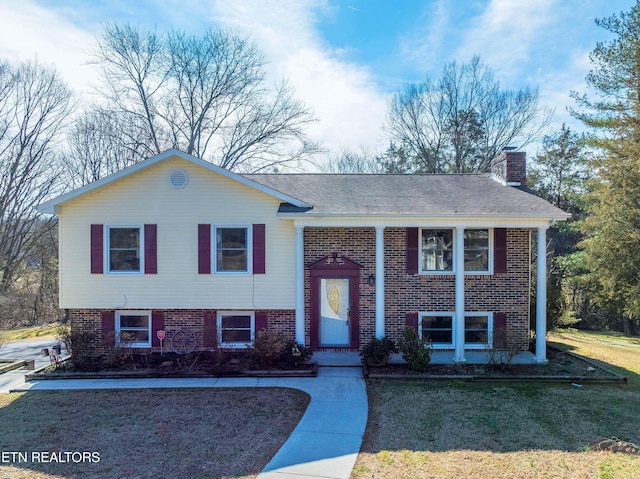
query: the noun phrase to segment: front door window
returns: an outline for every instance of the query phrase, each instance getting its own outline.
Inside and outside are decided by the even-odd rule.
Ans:
[[[345,346],[349,345],[350,308],[349,287],[349,278],[321,278],[320,283],[320,343],[324,346]]]

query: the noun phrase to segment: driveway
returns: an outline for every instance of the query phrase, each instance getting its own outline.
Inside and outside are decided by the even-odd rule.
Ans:
[[[46,338],[42,339],[25,340],[3,343],[0,347],[0,359],[35,360],[35,369],[50,364],[50,360],[49,356],[42,356],[41,350],[60,343],[55,338]],[[6,393],[13,389],[19,388],[24,386],[24,375],[28,372],[23,369],[17,369],[0,375],[0,393]],[[64,348],[61,354],[66,355]]]

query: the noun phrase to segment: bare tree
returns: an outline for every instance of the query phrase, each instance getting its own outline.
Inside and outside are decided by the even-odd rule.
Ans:
[[[60,177],[60,170],[56,155],[56,147],[63,127],[71,111],[71,92],[53,69],[41,65],[36,62],[12,64],[3,61],[0,66],[0,293],[5,292],[9,289],[28,256],[32,254],[42,235],[46,235],[54,224],[53,220],[44,220],[34,207],[51,195]]]
[[[142,140],[141,134],[144,130],[141,118],[116,112],[111,112],[102,108],[95,107],[76,117],[67,135],[68,146],[62,154],[62,160],[65,170],[65,175],[71,187],[76,188],[97,180],[134,164],[145,156],[149,152],[146,142]]]
[[[137,161],[170,148],[176,148],[224,167],[238,171],[272,170],[310,160],[321,148],[306,136],[305,128],[316,119],[305,106],[294,98],[293,87],[284,81],[272,90],[265,87],[265,58],[249,39],[221,30],[208,30],[201,38],[176,31],[163,35],[155,31],[142,31],[128,24],[107,26],[94,54],[95,62],[101,67],[102,77],[101,93],[105,101],[84,119],[100,129],[98,151],[108,146],[111,157],[105,172],[132,161]],[[97,158],[99,154],[86,151],[83,158]],[[114,117],[120,132],[111,134]],[[81,136],[89,133],[81,128],[75,132]],[[103,170],[93,168],[92,175],[98,172]]]
[[[412,159],[407,165],[408,172],[443,173],[485,172],[489,170],[491,160],[506,146],[522,147],[539,138],[550,120],[551,112],[538,106],[538,90],[527,87],[514,91],[500,89],[499,82],[495,80],[491,69],[476,56],[467,64],[458,65],[455,61],[445,65],[441,79],[436,81],[428,77],[420,84],[409,84],[392,98],[386,124],[386,129],[394,143]]]

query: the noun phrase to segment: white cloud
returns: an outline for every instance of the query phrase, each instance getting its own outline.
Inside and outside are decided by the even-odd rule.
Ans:
[[[77,92],[86,91],[89,84],[96,77],[95,69],[87,64],[87,53],[94,40],[94,36],[88,32],[77,27],[56,11],[42,7],[32,0],[23,0],[19,2],[0,2],[0,57],[13,61],[37,59],[41,63],[54,65],[65,81]]]
[[[539,44],[544,36],[549,34],[549,25],[557,16],[554,6],[559,0],[516,1],[510,0],[491,0],[482,15],[475,18],[470,28],[464,33],[456,53],[455,58],[461,61],[467,61],[475,54],[480,54],[483,60],[500,76],[510,78],[518,76],[519,72],[532,60],[531,53],[534,45]]]
[[[380,129],[386,113],[387,96],[377,88],[374,78],[366,68],[340,60],[338,52],[331,49],[319,35],[316,26],[319,14],[331,14],[331,7],[323,1],[301,2],[295,0],[269,1],[246,1],[218,0],[211,15],[216,21],[251,35],[272,63],[270,73],[275,80],[284,78],[292,82],[300,99],[313,109],[319,119],[318,123],[309,128],[309,132],[334,152],[344,147],[356,150],[363,146],[375,149],[384,147],[380,140]]]

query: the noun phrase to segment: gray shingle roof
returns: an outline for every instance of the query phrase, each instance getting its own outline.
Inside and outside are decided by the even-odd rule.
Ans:
[[[540,198],[521,189],[503,185],[486,174],[417,175],[320,174],[250,174],[244,176],[258,183],[313,205],[312,209],[303,214],[308,215],[348,214],[359,215],[418,215],[422,216],[451,215],[532,216],[562,219],[568,217],[566,213]]]

